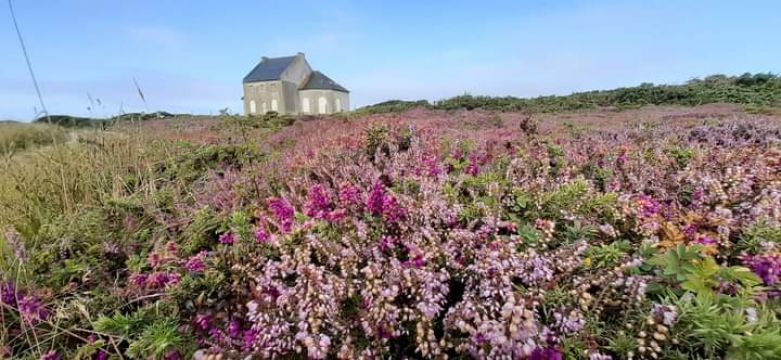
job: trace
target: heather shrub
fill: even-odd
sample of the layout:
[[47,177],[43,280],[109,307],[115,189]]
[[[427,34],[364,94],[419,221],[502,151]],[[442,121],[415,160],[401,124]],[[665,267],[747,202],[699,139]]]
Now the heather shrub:
[[[729,119],[684,126],[672,123],[595,129],[583,124],[576,139],[569,132],[522,129],[523,118],[504,113],[500,124],[489,116],[465,112],[446,114],[442,118],[382,116],[337,123],[314,120],[283,127],[252,126],[249,119],[223,118],[201,142],[184,128],[147,136],[125,128],[116,136],[59,147],[15,165],[19,172],[1,177],[0,305],[2,351],[16,357],[38,358],[49,353],[68,358],[308,358],[521,358],[538,359],[775,358],[779,352],[779,212],[781,208],[778,167],[778,123],[771,119]],[[712,78],[707,85],[730,80]]]

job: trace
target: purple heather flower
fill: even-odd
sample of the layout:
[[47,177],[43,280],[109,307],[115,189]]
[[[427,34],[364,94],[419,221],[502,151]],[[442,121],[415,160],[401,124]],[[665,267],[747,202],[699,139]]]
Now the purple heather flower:
[[339,201],[342,207],[350,207],[358,205],[362,202],[361,195],[361,191],[356,187],[352,185],[344,185],[339,194]]
[[11,282],[5,282],[0,285],[0,302],[15,307],[17,304],[17,298],[21,296],[21,294],[17,292],[15,285]]
[[52,350],[42,355],[40,359],[43,360],[58,360],[62,359],[61,355],[57,352],[53,350]]
[[109,358],[109,354],[106,352],[102,350],[98,350],[94,357],[95,360],[108,360]]
[[649,196],[645,195],[641,195],[637,201],[640,208],[640,212],[641,216],[648,218],[648,217],[652,217],[658,214],[661,210],[661,206],[659,202]]
[[695,239],[695,238],[697,234],[697,226],[693,224],[690,224],[685,227],[682,232],[689,239]]
[[466,169],[466,173],[473,176],[477,176],[479,174],[480,168],[480,163],[479,165],[480,157],[476,154],[470,154],[469,159],[469,163]]
[[18,307],[22,318],[25,322],[33,324],[39,321],[47,319],[49,314],[41,302],[37,297],[31,295],[27,295],[20,299],[18,303]]
[[243,333],[242,338],[243,342],[242,346],[242,350],[247,351],[251,349],[254,345],[256,341],[257,337],[257,332],[253,329],[249,329]]
[[428,171],[428,175],[432,177],[438,177],[443,171],[441,167],[438,162],[437,158],[433,156],[426,158],[423,162],[425,166],[426,166]]
[[305,206],[305,214],[312,218],[324,220],[332,209],[331,201],[327,192],[323,186],[319,184],[315,184],[310,189],[307,196],[307,202]]
[[202,314],[197,314],[194,321],[195,325],[195,327],[199,330],[203,331],[207,331],[211,329],[211,317],[210,315]]
[[295,210],[291,204],[286,200],[282,198],[272,198],[267,201],[269,210],[271,211],[279,225],[282,232],[286,233],[291,231],[295,220]]
[[707,236],[701,235],[693,242],[704,246],[718,246],[718,241],[712,238]]
[[206,252],[202,252],[190,258],[185,265],[188,272],[193,273],[200,273],[204,272],[206,268],[205,264],[203,260],[206,255]]
[[385,197],[385,190],[384,186],[381,182],[377,181],[372,188],[366,205],[369,211],[374,215],[378,215],[382,214]]
[[409,260],[404,263],[409,267],[420,268],[421,268],[425,266],[427,262],[424,256],[421,252],[417,251],[416,250]]
[[228,335],[232,338],[238,338],[241,334],[241,325],[238,320],[233,319],[235,320],[231,320],[228,326],[227,331]]
[[766,254],[764,255],[743,256],[741,259],[744,265],[751,269],[755,274],[761,278],[765,285],[772,286],[778,283],[781,276],[781,255],[775,254]]
[[622,166],[627,162],[628,158],[628,156],[624,153],[623,153],[618,156],[616,161],[618,166]]
[[142,288],[145,287],[148,279],[148,275],[146,274],[137,273],[135,274],[130,275],[129,279],[129,283],[133,285],[134,286]]
[[563,354],[559,350],[550,348],[535,348],[529,356],[529,360],[563,360]]
[[235,241],[235,235],[231,232],[227,232],[220,235],[219,240],[220,244],[227,245],[233,245]]
[[166,360],[180,360],[183,358],[182,357],[178,351],[172,350],[167,353],[164,358]]

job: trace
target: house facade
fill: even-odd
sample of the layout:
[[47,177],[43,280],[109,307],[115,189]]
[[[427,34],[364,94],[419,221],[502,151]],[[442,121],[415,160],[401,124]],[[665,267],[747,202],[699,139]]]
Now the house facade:
[[271,58],[263,57],[260,62],[243,80],[243,92],[244,114],[249,115],[260,115],[273,111],[282,114],[303,115],[331,114],[350,110],[349,91],[319,71],[313,71],[302,52],[294,56]]

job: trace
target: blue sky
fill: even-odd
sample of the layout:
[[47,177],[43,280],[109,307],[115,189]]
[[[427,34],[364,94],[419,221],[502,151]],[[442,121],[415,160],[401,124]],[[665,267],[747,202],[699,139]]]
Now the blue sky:
[[[49,113],[102,116],[145,109],[132,83],[135,77],[146,96],[148,109],[209,114],[226,107],[235,112],[241,110],[241,79],[264,55],[273,57],[305,52],[309,63],[349,89],[353,107],[396,98],[436,100],[459,94],[534,96],[634,85],[644,82],[675,83],[714,73],[781,72],[781,1],[540,1],[422,1],[418,0],[240,1],[145,0],[123,1],[87,0],[14,0],[15,9]],[[0,20],[0,119],[31,120],[37,101],[12,24],[6,2],[2,0]]]

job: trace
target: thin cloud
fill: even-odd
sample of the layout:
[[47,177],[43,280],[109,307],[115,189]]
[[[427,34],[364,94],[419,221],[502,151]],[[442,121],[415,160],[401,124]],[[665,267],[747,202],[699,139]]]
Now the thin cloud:
[[160,26],[139,26],[135,27],[127,28],[125,32],[126,36],[131,40],[143,43],[149,43],[162,46],[180,45],[184,40],[184,36],[179,32],[173,28]]

